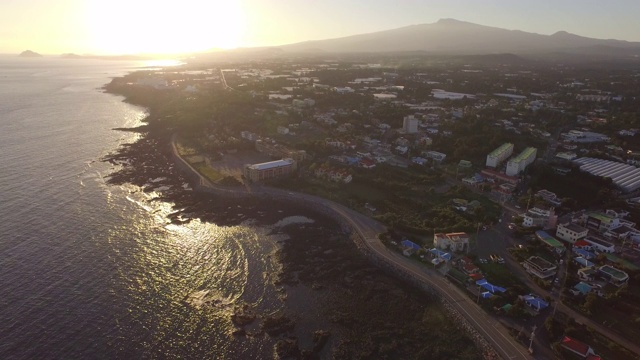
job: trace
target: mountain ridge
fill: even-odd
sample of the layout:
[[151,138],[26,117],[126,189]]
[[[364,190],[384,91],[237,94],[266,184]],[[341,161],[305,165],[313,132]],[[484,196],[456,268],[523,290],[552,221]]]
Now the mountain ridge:
[[630,53],[640,55],[640,42],[633,42],[611,39],[596,39],[570,33],[564,30],[558,31],[551,35],[546,35],[518,30],[511,30],[467,22],[449,18],[445,18],[429,24],[415,24],[393,29],[329,39],[304,41],[275,47],[290,52],[319,52],[350,53],[423,51],[436,54],[470,55],[504,53],[525,54],[559,52],[580,53],[580,49],[590,48],[587,53],[597,52],[597,48],[606,47],[606,54],[610,56],[629,56]]

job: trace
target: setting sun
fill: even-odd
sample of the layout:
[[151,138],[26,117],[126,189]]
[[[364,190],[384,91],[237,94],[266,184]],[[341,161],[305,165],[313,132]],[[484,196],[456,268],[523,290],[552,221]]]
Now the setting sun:
[[244,14],[240,3],[236,1],[212,1],[192,0],[170,1],[139,0],[135,1],[121,0],[107,1],[96,0],[89,3],[87,9],[88,14],[87,18],[90,35],[93,40],[95,51],[107,53],[174,53],[200,51],[215,48],[237,48],[244,29]]

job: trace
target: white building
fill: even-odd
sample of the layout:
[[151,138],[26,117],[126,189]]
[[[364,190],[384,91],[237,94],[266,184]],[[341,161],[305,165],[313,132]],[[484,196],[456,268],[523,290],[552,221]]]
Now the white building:
[[619,287],[627,285],[629,277],[627,273],[616,268],[608,265],[603,265],[598,270],[601,275],[607,279],[609,283],[615,286]]
[[469,234],[462,232],[458,233],[440,233],[434,234],[434,246],[440,249],[446,250],[447,249],[454,251],[464,251],[469,245]]
[[289,158],[285,159],[252,165],[248,164],[244,166],[243,176],[247,179],[254,182],[285,176],[292,173],[296,170],[296,161],[292,159]]
[[499,166],[505,159],[512,155],[514,146],[512,143],[505,143],[487,155],[486,164],[487,167],[491,167],[495,168]]
[[334,87],[333,90],[338,93],[340,94],[353,93],[355,90],[353,88],[349,87]]
[[553,277],[555,275],[557,268],[555,265],[544,259],[536,256],[533,256],[523,262],[522,265],[527,270],[527,272],[541,279],[545,279]]
[[425,154],[427,157],[433,159],[438,162],[442,162],[446,158],[446,154],[434,151],[427,151]]
[[555,227],[557,220],[557,216],[553,209],[547,210],[542,209],[535,207],[528,210],[523,216],[523,227],[542,227],[548,229]]
[[573,223],[566,223],[558,225],[556,233],[556,237],[571,243],[574,244],[577,240],[584,239],[588,233],[588,229]]
[[595,251],[599,253],[613,253],[615,252],[615,248],[613,244],[601,239],[590,237],[583,239],[590,244],[591,244]]
[[417,133],[419,120],[414,117],[413,115],[410,115],[403,118],[403,129],[407,134]]
[[462,93],[450,92],[440,89],[433,89],[431,93],[434,98],[439,99],[459,100],[466,99],[475,99],[475,95]]
[[506,174],[509,176],[515,176],[522,172],[526,167],[534,161],[537,153],[537,149],[532,147],[528,147],[516,157],[512,159],[507,163]]

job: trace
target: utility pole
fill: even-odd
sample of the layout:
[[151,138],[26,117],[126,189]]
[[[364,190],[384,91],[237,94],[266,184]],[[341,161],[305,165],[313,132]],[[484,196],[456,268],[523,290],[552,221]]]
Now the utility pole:
[[536,325],[534,325],[531,333],[529,349],[528,349],[531,355],[532,353],[533,355],[533,351],[532,346],[535,335]]

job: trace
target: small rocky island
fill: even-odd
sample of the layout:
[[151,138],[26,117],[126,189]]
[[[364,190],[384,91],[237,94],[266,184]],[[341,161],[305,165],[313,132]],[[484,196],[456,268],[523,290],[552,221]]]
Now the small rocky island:
[[27,57],[31,58],[40,57],[44,57],[40,54],[30,50],[26,50],[19,54],[19,57]]

